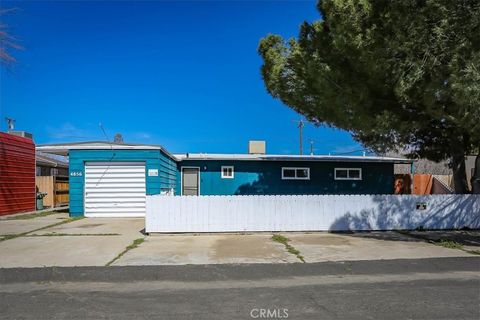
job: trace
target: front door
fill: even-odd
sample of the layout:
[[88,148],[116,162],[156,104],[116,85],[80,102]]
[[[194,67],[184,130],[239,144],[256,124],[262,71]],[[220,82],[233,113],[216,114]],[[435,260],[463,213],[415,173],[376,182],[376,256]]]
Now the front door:
[[182,195],[199,195],[199,168],[182,168]]

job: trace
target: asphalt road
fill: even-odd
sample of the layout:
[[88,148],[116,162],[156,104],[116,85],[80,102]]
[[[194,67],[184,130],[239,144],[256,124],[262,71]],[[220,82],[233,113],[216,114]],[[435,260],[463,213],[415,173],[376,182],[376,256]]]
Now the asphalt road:
[[152,267],[121,267],[0,269],[0,319],[317,319],[480,319],[480,257],[456,258],[318,263],[314,264],[164,266]]

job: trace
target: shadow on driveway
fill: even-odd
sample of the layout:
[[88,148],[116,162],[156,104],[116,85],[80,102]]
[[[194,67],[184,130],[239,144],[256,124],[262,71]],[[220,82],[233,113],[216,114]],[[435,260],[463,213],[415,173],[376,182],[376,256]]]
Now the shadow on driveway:
[[458,231],[410,231],[409,235],[429,241],[438,242],[442,240],[449,240],[454,241],[462,245],[471,247],[475,247],[480,248],[480,230],[460,230]]

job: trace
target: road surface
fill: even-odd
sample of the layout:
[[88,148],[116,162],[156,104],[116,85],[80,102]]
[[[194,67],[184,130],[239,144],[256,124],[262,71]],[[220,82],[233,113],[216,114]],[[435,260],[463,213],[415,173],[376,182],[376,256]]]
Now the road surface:
[[190,265],[182,266],[109,267],[0,269],[0,319],[316,319],[480,319],[480,257],[454,258],[315,263],[311,264]]

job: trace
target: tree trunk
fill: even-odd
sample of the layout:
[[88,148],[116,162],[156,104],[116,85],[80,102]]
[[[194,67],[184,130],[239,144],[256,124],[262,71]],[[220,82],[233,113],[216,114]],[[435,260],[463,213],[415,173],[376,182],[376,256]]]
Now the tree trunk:
[[468,185],[467,181],[465,161],[465,156],[462,150],[457,149],[453,152],[451,161],[453,173],[454,190],[456,194],[464,194],[469,193]]
[[472,193],[476,194],[480,194],[480,154],[476,156],[475,163],[474,171],[472,176],[471,179]]

